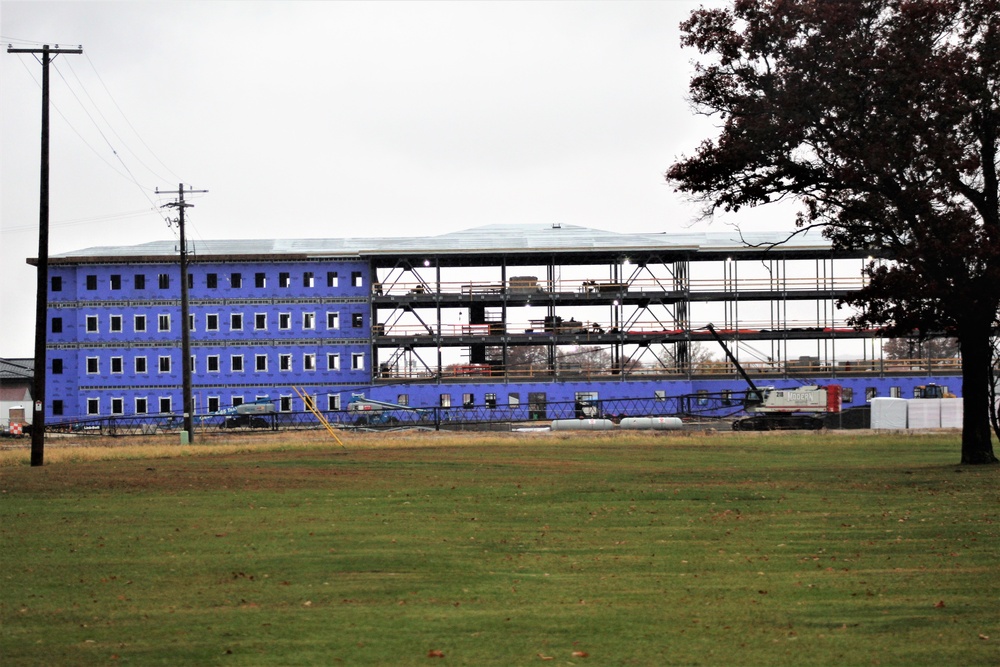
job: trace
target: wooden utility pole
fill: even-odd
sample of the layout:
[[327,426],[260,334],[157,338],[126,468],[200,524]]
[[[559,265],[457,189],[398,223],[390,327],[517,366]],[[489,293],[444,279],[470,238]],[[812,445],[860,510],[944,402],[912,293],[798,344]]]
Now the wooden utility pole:
[[[190,335],[188,291],[188,256],[186,243],[185,220],[185,209],[194,205],[184,201],[185,188],[181,182],[177,191],[162,191],[156,190],[156,194],[178,194],[178,201],[166,204],[165,207],[177,208],[179,212],[177,221],[179,226],[180,246],[181,311],[182,357],[183,427],[187,434],[188,442],[193,443],[193,400],[191,370]],[[206,193],[208,190],[195,190],[187,189],[187,193]]]
[[8,53],[22,53],[41,54],[42,74],[42,103],[40,181],[39,230],[36,303],[33,397],[32,439],[30,461],[31,466],[42,466],[44,462],[45,402],[47,357],[46,353],[47,333],[49,205],[49,65],[54,56],[64,53],[71,54],[82,54],[82,47],[67,49],[45,45],[40,49],[23,49],[8,47]]

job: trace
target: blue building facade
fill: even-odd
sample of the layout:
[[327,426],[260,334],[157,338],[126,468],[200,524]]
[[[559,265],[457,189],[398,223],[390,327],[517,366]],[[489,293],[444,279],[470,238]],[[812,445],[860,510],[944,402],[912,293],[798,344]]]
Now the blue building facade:
[[[323,409],[336,409],[358,388],[370,384],[371,326],[369,266],[363,261],[327,261],[273,262],[260,261],[192,263],[189,273],[191,363],[196,413],[204,413],[266,397],[281,402],[284,410],[303,409],[293,404],[293,385],[319,397]],[[180,271],[175,263],[106,263],[56,264],[50,268],[47,415],[53,419],[180,412],[182,405]]]

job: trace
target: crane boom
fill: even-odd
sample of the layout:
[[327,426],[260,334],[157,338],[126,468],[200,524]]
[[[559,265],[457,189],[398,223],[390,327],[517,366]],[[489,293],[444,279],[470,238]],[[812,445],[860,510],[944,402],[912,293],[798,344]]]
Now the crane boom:
[[714,327],[713,323],[708,323],[706,327],[720,345],[726,354],[727,358],[732,362],[743,380],[747,383],[753,394],[759,400],[761,397],[761,392],[732,353]]

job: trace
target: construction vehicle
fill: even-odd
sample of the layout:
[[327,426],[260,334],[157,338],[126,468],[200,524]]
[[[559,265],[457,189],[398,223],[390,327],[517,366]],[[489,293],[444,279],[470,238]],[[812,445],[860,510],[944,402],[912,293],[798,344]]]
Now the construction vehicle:
[[745,371],[713,326],[710,322],[706,328],[714,336],[749,388],[743,406],[752,415],[735,420],[732,425],[733,431],[802,430],[818,430],[824,426],[823,415],[840,413],[842,404],[842,387],[838,385],[807,385],[792,389],[777,389],[773,387],[758,387]]
[[246,427],[253,428],[274,428],[276,424],[275,419],[275,408],[272,399],[259,399],[253,402],[225,408],[218,411],[209,416],[225,415],[225,420],[218,426],[225,429]]
[[364,394],[352,394],[352,398],[347,407],[347,411],[358,415],[354,420],[357,425],[395,425],[401,421],[394,411],[406,411],[414,413],[421,419],[432,412],[429,410],[381,401],[374,399],[366,398]]
[[957,398],[954,393],[950,392],[947,386],[938,385],[933,383],[925,385],[921,385],[914,388],[914,398],[919,399]]

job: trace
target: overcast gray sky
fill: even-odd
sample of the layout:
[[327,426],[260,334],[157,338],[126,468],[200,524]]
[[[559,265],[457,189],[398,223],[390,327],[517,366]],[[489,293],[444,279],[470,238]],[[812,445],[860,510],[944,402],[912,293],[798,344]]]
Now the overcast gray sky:
[[[0,357],[32,356],[35,271],[24,260],[37,254],[41,66],[32,55],[6,54],[6,46],[83,45],[84,54],[57,56],[51,75],[51,254],[108,244],[127,245],[176,237],[165,225],[155,189],[176,190],[179,183],[211,191],[194,199],[189,218],[192,239],[276,238],[433,235],[486,224],[557,222],[618,231],[649,232],[706,229],[695,207],[665,184],[662,175],[674,160],[713,133],[712,121],[694,114],[685,100],[694,51],[680,49],[678,24],[703,2],[656,2],[0,2],[0,32],[5,49],[0,60],[0,239],[2,250]],[[715,219],[713,226],[738,223],[745,229],[775,230],[792,228],[792,210],[777,208]]]

